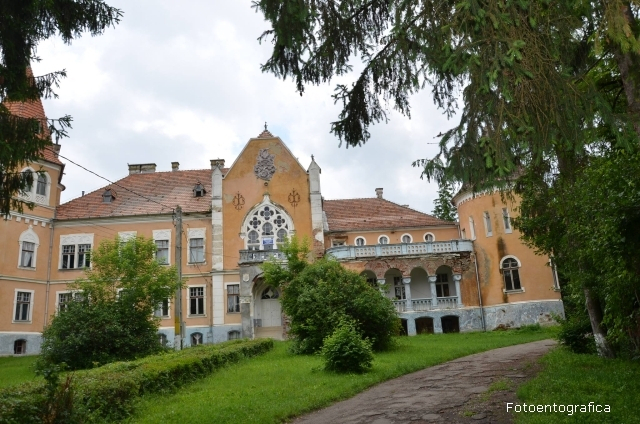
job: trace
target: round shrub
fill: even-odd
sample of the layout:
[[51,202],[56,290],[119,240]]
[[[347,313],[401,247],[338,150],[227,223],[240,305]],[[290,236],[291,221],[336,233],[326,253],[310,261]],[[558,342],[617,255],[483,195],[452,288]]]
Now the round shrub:
[[325,338],[321,353],[325,363],[325,369],[330,371],[362,373],[371,368],[373,359],[372,344],[367,338],[363,339],[361,335],[357,330],[353,321],[341,320],[334,332],[329,336]]

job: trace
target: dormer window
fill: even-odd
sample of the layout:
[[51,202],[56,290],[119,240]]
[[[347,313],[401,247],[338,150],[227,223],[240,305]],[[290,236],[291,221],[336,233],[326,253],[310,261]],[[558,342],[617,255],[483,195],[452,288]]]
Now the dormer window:
[[109,188],[107,189],[106,189],[102,196],[103,200],[103,203],[111,203],[116,198],[116,194],[115,191]]
[[199,182],[198,181],[193,190],[194,194],[194,197],[203,197],[206,192],[206,191],[203,185]]

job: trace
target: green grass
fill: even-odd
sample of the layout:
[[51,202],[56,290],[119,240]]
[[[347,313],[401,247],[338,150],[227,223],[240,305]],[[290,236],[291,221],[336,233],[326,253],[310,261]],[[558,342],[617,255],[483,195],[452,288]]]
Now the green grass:
[[606,360],[593,355],[575,354],[563,348],[557,348],[541,359],[544,370],[518,389],[518,397],[522,403],[541,405],[584,405],[590,402],[602,405],[609,405],[611,412],[607,413],[585,412],[574,412],[571,417],[567,412],[527,413],[515,413],[517,424],[558,423],[640,423],[640,363],[621,360]]
[[206,422],[217,423],[229,422],[240,423],[277,423],[294,416],[320,408],[341,399],[347,398],[379,382],[470,354],[501,347],[550,338],[555,335],[556,329],[542,329],[537,331],[517,331],[435,335],[398,338],[398,345],[394,350],[376,355],[371,372],[359,375],[342,375],[322,371],[322,360],[316,356],[298,356],[287,353],[288,343],[278,342],[273,350],[264,355],[222,370],[206,378],[181,389],[178,393],[143,397],[138,405],[136,414],[130,422],[150,423],[165,422],[198,423]]
[[0,388],[29,381],[32,381],[41,377],[36,377],[33,366],[38,356],[17,356],[15,357],[0,357]]

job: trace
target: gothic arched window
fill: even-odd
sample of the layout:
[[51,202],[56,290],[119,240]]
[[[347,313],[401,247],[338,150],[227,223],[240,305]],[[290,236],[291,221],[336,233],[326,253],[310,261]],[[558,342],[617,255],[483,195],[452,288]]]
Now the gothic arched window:
[[245,220],[243,231],[246,235],[247,250],[271,250],[278,246],[283,244],[287,237],[291,235],[293,229],[291,221],[284,211],[270,203],[265,202],[255,209]]

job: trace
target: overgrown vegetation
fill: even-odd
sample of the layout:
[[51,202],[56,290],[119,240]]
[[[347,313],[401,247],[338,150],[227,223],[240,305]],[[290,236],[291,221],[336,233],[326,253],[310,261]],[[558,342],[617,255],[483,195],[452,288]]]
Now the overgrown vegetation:
[[289,336],[293,339],[292,347],[296,352],[305,354],[319,352],[325,339],[335,331],[341,321],[345,319],[353,322],[358,333],[370,341],[373,349],[379,351],[387,349],[391,346],[393,336],[397,334],[399,329],[399,322],[392,302],[380,293],[379,289],[368,284],[365,279],[354,272],[346,269],[338,262],[329,258],[319,259],[312,263],[308,261],[309,250],[308,241],[301,241],[295,236],[281,248],[287,259],[286,265],[273,260],[263,265],[263,277],[267,284],[283,288],[281,302],[283,311],[290,320]]
[[144,397],[132,421],[138,423],[178,422],[187,424],[207,422],[226,423],[280,423],[289,421],[292,417],[324,407],[336,401],[348,398],[380,382],[464,356],[496,348],[550,338],[555,334],[556,328],[544,328],[534,332],[524,332],[513,330],[499,332],[425,335],[410,337],[397,337],[395,347],[387,351],[375,353],[371,371],[360,374],[351,374],[322,372],[323,360],[319,355],[292,355],[289,348],[290,342],[276,342],[274,350],[260,357],[223,370],[201,381],[188,386],[173,394]]
[[533,379],[521,386],[517,393],[521,402],[538,405],[552,404],[573,405],[587,405],[591,402],[596,405],[610,405],[610,412],[575,412],[570,416],[568,412],[562,413],[515,413],[516,422],[520,424],[573,423],[577,422],[598,424],[603,423],[626,423],[639,422],[639,409],[637,399],[640,388],[640,363],[621,359],[607,360],[593,355],[575,354],[566,349],[560,348],[554,350],[541,359],[544,369]]
[[40,423],[58,416],[62,421],[51,421],[70,423],[76,418],[84,423],[99,420],[121,421],[134,411],[134,401],[143,394],[169,392],[188,383],[198,380],[227,365],[245,358],[262,354],[273,348],[273,340],[264,339],[254,341],[238,340],[212,345],[204,345],[179,351],[160,354],[129,362],[117,362],[95,369],[75,372],[70,380],[63,378],[61,384],[57,384],[56,375],[46,381],[33,382],[0,390],[0,424],[11,423]]
[[42,351],[39,362],[40,368],[45,369],[52,364],[65,364],[71,369],[89,368],[115,361],[130,360],[162,351],[157,334],[159,320],[152,315],[160,303],[173,296],[177,288],[181,286],[175,267],[159,264],[155,259],[156,246],[153,240],[135,237],[125,242],[119,239],[103,241],[91,256],[91,268],[86,270],[84,278],[75,282],[71,287],[75,292],[74,296],[65,303],[43,332]]
[[332,334],[325,339],[321,351],[324,362],[325,369],[330,371],[362,373],[370,369],[372,365],[373,357],[373,353],[371,347],[371,343],[367,338],[363,339],[357,330],[355,324],[351,321],[343,319],[338,325]]

